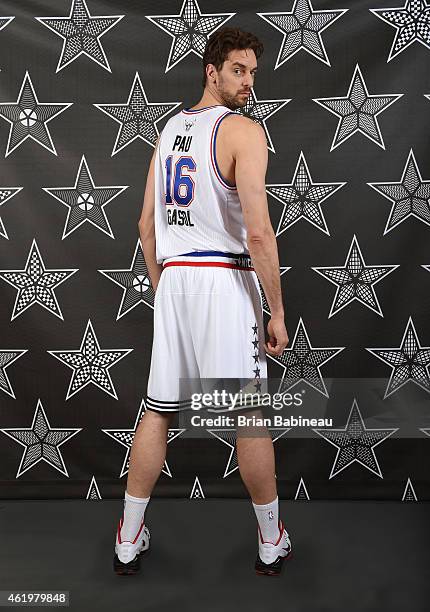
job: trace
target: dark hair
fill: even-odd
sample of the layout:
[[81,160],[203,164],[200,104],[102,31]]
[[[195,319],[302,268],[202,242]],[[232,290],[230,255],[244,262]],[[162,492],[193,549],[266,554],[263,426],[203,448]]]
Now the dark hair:
[[206,85],[206,65],[213,64],[217,70],[220,70],[230,51],[237,49],[252,49],[257,57],[260,57],[264,50],[262,42],[253,34],[236,28],[224,27],[214,32],[208,39],[203,56],[203,79],[202,83],[204,88]]

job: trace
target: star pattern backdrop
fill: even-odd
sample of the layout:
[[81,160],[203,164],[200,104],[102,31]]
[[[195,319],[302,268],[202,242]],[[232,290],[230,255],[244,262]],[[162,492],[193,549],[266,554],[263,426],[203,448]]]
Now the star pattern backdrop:
[[[279,358],[268,357],[269,377],[279,381],[280,394],[301,391],[306,399],[300,413],[322,405],[322,416],[333,418],[333,427],[269,427],[276,455],[276,473],[279,498],[301,501],[316,499],[393,499],[416,502],[430,499],[430,139],[430,4],[423,0],[377,1],[368,0],[236,0],[116,0],[108,3],[97,0],[3,0],[0,17],[0,452],[2,498],[123,498],[133,437],[144,413],[152,343],[154,295],[140,243],[138,227],[149,163],[158,136],[171,115],[199,101],[201,94],[201,59],[208,36],[225,24],[257,33],[265,47],[252,93],[242,112],[260,124],[265,132],[269,154],[266,189],[270,213],[278,244],[289,345]],[[195,498],[249,496],[239,476],[235,429],[212,427],[195,437],[177,422],[168,432],[168,454],[153,495]],[[271,312],[263,293],[265,324]]]

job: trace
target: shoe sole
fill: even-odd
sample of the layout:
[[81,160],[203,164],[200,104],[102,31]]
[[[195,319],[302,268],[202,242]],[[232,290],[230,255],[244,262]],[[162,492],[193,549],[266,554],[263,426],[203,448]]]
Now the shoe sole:
[[134,575],[140,573],[140,561],[142,557],[147,557],[150,551],[150,547],[144,550],[137,554],[133,560],[127,563],[124,563],[120,561],[116,552],[113,560],[113,564],[114,572],[118,575]]
[[[275,576],[279,576],[281,573],[283,562],[292,558],[292,550],[284,557],[279,557],[278,560],[271,565],[267,565],[262,562],[258,556],[255,565],[255,570],[257,575]],[[275,567],[274,563],[278,563]]]

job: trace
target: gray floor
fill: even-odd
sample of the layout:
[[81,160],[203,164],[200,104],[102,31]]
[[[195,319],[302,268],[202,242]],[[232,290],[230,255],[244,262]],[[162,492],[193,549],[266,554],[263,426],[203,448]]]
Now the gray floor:
[[142,563],[141,575],[134,576],[116,576],[112,569],[113,549],[116,525],[122,510],[122,500],[83,501],[77,500],[51,501],[0,501],[2,535],[0,553],[1,590],[62,589],[70,591],[70,608],[74,610],[120,610],[145,612],[184,611],[255,611],[276,610],[312,612],[385,612],[428,612],[430,608],[430,503],[398,502],[299,502],[281,501],[281,515],[292,538],[293,558],[285,562],[281,577],[256,576],[253,569],[257,546],[255,518],[249,500],[216,499],[196,500],[152,498],[146,516],[152,539],[152,552]]

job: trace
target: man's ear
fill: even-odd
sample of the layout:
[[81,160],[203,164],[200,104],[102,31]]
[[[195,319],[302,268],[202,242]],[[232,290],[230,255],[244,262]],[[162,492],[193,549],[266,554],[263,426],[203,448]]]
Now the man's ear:
[[217,73],[215,66],[212,64],[208,64],[206,67],[206,73],[208,81],[215,82],[216,78],[216,71]]

